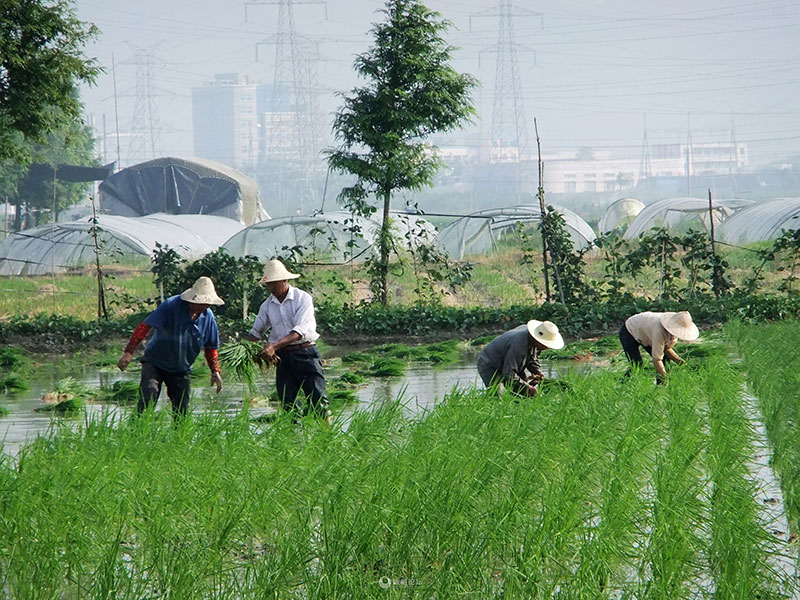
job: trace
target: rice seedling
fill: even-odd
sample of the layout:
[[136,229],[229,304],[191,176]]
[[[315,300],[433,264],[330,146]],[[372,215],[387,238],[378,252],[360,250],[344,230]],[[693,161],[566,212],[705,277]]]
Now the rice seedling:
[[780,476],[786,509],[793,532],[800,532],[800,405],[796,402],[799,378],[797,366],[800,361],[800,346],[797,342],[800,331],[800,325],[795,320],[765,324],[747,325],[737,322],[730,322],[725,329],[737,342],[742,355],[748,379],[758,399],[768,439],[773,449],[772,466]]
[[400,400],[353,413],[346,432],[308,418],[297,428],[288,414],[277,413],[265,427],[254,427],[249,417],[210,410],[174,425],[165,410],[118,423],[101,418],[54,429],[22,449],[16,465],[0,461],[0,568],[9,597],[33,597],[45,589],[53,597],[118,598],[169,597],[260,598],[457,598],[687,598],[713,594],[728,598],[794,592],[764,580],[764,551],[754,522],[754,501],[740,465],[748,449],[748,429],[736,407],[737,376],[716,359],[695,370],[677,369],[666,386],[655,387],[644,372],[621,384],[616,373],[566,374],[566,385],[544,386],[534,398],[498,397],[482,389],[455,389],[423,418],[408,419]]
[[258,370],[256,366],[256,360],[259,354],[263,350],[261,344],[246,340],[239,340],[225,343],[219,350],[219,360],[222,367],[233,372],[234,376],[240,381],[246,384],[252,395],[257,392],[257,378]]
[[129,405],[137,403],[139,394],[139,383],[135,381],[117,381],[109,386],[101,386],[96,399],[101,402],[106,402],[121,405]]
[[19,349],[9,346],[0,347],[0,368],[1,368],[7,371],[15,371],[27,366],[28,361],[24,355]]
[[29,383],[21,376],[14,373],[4,375],[0,376],[0,393],[5,394],[10,394],[29,389]]
[[372,377],[394,377],[404,375],[406,368],[406,362],[400,359],[389,357],[377,357],[370,363],[365,363],[359,370],[360,374]]

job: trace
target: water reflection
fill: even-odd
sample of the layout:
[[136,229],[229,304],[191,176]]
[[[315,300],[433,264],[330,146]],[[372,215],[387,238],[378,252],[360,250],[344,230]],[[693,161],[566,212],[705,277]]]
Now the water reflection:
[[[101,404],[87,404],[86,413],[67,420],[49,413],[38,413],[33,410],[44,405],[41,396],[54,390],[61,379],[70,376],[94,388],[110,385],[119,380],[139,381],[140,372],[134,367],[124,374],[112,368],[78,370],[71,368],[46,368],[33,376],[30,390],[1,398],[2,403],[9,411],[8,417],[0,418],[0,451],[13,457],[17,455],[20,447],[46,432],[57,422],[79,424],[91,418],[122,418],[136,407]],[[475,370],[475,352],[467,352],[458,363],[446,366],[435,366],[425,363],[411,363],[404,376],[384,379],[375,378],[357,388],[358,402],[342,410],[341,421],[345,430],[354,411],[368,410],[385,402],[401,398],[407,416],[417,416],[431,410],[452,390],[483,386]],[[209,386],[207,376],[193,378],[190,409],[194,412],[204,411],[213,406],[235,414],[242,410],[242,401],[251,395],[243,384],[227,381],[222,392],[218,396]],[[267,398],[274,387],[273,374],[269,373],[260,380],[258,394]],[[250,415],[257,417],[275,411],[276,407],[269,404],[259,404],[250,408]],[[159,400],[157,410],[170,410],[165,388]],[[553,364],[543,361],[542,365],[549,377],[557,377],[557,371]]]

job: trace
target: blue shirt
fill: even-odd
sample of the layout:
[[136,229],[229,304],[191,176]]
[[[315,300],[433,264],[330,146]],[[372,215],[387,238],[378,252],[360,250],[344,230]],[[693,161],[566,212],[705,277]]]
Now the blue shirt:
[[208,308],[192,322],[188,303],[177,295],[169,298],[160,304],[144,321],[148,325],[154,329],[154,334],[146,347],[142,361],[151,363],[162,370],[171,373],[187,373],[191,371],[191,366],[202,348],[214,349],[219,347],[219,337],[217,325],[212,311]]

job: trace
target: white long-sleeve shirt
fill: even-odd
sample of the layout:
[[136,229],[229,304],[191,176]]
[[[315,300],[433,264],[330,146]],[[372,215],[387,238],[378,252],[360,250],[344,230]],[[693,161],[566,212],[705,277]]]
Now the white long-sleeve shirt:
[[265,332],[269,330],[268,343],[275,343],[293,331],[297,332],[302,338],[296,343],[315,342],[319,337],[316,328],[316,323],[312,296],[304,291],[290,285],[283,302],[279,302],[272,294],[260,306],[255,322],[249,333],[258,340],[263,339]]

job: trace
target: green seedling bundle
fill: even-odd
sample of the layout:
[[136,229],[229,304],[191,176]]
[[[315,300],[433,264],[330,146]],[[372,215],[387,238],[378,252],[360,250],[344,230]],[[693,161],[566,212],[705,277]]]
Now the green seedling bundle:
[[459,598],[776,598],[794,595],[793,584],[770,571],[771,548],[746,464],[752,452],[752,430],[740,402],[742,375],[716,354],[685,368],[671,368],[667,385],[655,386],[646,368],[624,381],[613,371],[566,375],[569,386],[544,386],[536,397],[500,396],[482,389],[456,389],[425,417],[408,418],[400,401],[354,413],[346,428],[307,418],[294,425],[290,415],[278,414],[269,425],[254,425],[247,416],[208,411],[175,424],[165,411],[114,423],[104,416],[77,427],[60,427],[22,449],[16,464],[0,462],[0,574],[11,598],[35,598],[47,589],[52,597],[115,598]]

